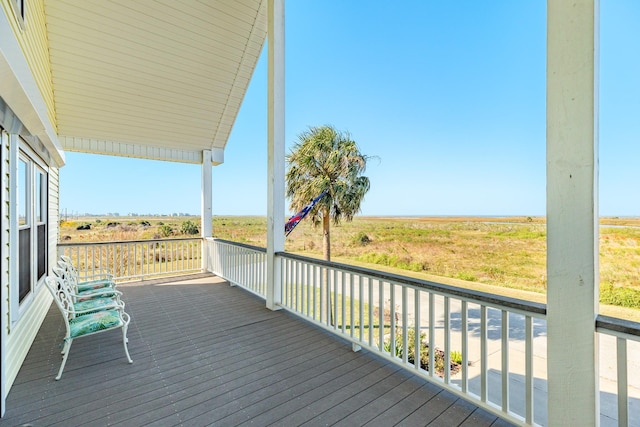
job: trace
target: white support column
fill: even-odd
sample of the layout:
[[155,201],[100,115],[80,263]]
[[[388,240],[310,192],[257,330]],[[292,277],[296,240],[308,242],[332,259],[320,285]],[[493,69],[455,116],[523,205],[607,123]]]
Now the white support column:
[[279,265],[274,258],[276,253],[284,250],[284,238],[285,172],[285,110],[284,105],[285,99],[284,62],[284,0],[268,0],[268,10],[267,14],[268,28],[268,174],[267,244],[267,307],[272,310],[276,310],[281,300],[281,278]]
[[[210,150],[203,150],[202,155],[201,188],[201,236],[204,238],[212,237],[212,155]],[[206,241],[202,243],[202,270],[207,271],[207,263],[208,257]]]
[[598,342],[595,326],[599,296],[598,247],[599,226],[598,201],[598,39],[599,8],[598,0],[547,0],[547,19],[547,308],[548,426],[598,426],[600,421],[598,355]]

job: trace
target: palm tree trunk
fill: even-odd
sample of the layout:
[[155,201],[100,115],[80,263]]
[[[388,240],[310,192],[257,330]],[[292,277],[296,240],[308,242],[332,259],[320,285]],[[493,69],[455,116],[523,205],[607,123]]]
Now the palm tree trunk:
[[323,248],[324,260],[330,261],[331,250],[330,247],[330,218],[328,210],[325,209],[323,212]]
[[[330,261],[330,256],[331,252],[330,247],[330,221],[329,212],[326,208],[323,212],[323,252],[325,261]],[[327,291],[328,304],[330,313],[330,323],[333,327],[334,323],[334,317],[331,290],[331,285],[329,281],[328,272],[325,268],[323,280],[326,285]]]

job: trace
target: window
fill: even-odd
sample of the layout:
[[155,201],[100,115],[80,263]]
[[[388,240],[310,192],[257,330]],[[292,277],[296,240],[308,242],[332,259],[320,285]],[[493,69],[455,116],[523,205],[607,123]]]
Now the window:
[[18,313],[22,310],[38,285],[47,273],[48,233],[47,227],[48,223],[48,202],[47,198],[48,190],[48,176],[46,170],[37,158],[25,147],[20,150],[18,162],[17,192],[18,234],[18,278],[17,301],[12,302],[17,305]]
[[16,4],[16,7],[18,15],[23,19],[24,19],[25,15],[25,0],[15,0]]
[[35,203],[36,209],[35,222],[37,229],[37,280],[39,281],[44,277],[47,272],[47,256],[48,252],[47,235],[47,193],[48,183],[46,173],[37,167],[36,174],[36,180]]
[[21,29],[24,30],[25,15],[26,1],[24,0],[12,0],[11,3],[13,10],[15,16]]
[[19,301],[21,304],[31,291],[31,269],[30,265],[31,241],[31,224],[29,223],[30,215],[27,213],[30,206],[30,185],[28,172],[29,166],[28,162],[20,157],[18,171],[18,210],[19,232]]

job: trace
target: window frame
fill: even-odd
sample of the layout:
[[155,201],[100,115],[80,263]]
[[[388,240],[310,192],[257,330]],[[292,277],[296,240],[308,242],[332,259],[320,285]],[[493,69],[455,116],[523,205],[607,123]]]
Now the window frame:
[[[15,169],[18,173],[15,186],[16,196],[16,206],[15,210],[17,217],[17,237],[14,241],[17,246],[16,250],[11,252],[17,255],[16,268],[10,291],[11,309],[11,318],[13,323],[20,319],[23,314],[28,308],[42,285],[47,274],[49,266],[48,254],[49,250],[49,217],[48,213],[49,207],[48,187],[49,179],[49,169],[39,157],[33,152],[22,138],[14,135],[15,140],[18,144],[17,164]],[[28,290],[24,289],[23,275],[24,259],[20,258],[26,251],[28,255]],[[20,234],[26,232],[28,229],[28,249],[23,248]],[[40,227],[44,228],[43,244],[39,246],[39,236]],[[26,177],[22,177],[21,168],[22,163],[26,168]],[[20,218],[23,212],[26,216],[24,221]],[[43,257],[44,266],[38,262]]]
[[9,0],[10,7],[17,22],[21,30],[24,31],[26,27],[25,23],[26,19],[26,12],[27,0]]
[[[36,244],[35,264],[36,280],[37,285],[41,284],[48,272],[48,263],[49,241],[48,234],[49,228],[48,205],[48,185],[49,179],[47,170],[36,163],[35,168],[35,177],[36,181],[35,185],[34,202],[34,206],[35,210],[34,215],[35,240]],[[40,241],[41,226],[44,229],[43,234],[43,243],[41,248]],[[40,267],[41,252],[43,252],[43,259],[44,265]]]
[[[30,265],[32,257],[33,246],[32,241],[32,228],[31,201],[33,192],[31,176],[32,174],[32,167],[29,159],[20,148],[18,158],[18,174],[16,186],[17,192],[17,196],[16,200],[18,220],[18,231],[17,250],[18,262],[18,270],[16,275],[17,281],[17,299],[18,307],[22,307],[26,302],[31,301],[34,289]],[[27,242],[29,246],[28,248],[29,263],[26,271],[29,282],[27,292],[23,295],[23,278],[22,257],[24,253],[22,245],[23,241],[22,237],[23,233],[27,233],[28,237]]]

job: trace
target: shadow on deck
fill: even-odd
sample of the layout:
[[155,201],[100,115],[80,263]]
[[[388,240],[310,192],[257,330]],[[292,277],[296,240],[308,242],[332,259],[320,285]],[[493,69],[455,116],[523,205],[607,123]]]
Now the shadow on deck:
[[352,352],[350,344],[283,311],[273,312],[265,308],[264,301],[214,276],[207,275],[162,282],[139,282],[119,285],[132,320],[129,330],[129,348],[134,364],[126,363],[119,330],[75,340],[62,379],[54,381],[61,359],[60,346],[64,325],[56,307],[52,306],[8,397],[6,414],[0,425],[67,426],[89,425],[164,426],[174,425],[265,426],[331,425],[412,426],[484,426],[509,424],[488,413],[366,351]]

